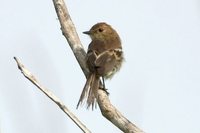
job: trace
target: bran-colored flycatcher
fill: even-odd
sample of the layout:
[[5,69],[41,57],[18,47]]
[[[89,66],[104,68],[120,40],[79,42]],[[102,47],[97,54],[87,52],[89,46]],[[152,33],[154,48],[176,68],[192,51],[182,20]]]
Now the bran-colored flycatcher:
[[83,32],[83,33],[88,35],[90,36],[92,40],[88,47],[88,49],[86,57],[86,63],[89,69],[90,73],[87,78],[85,85],[76,108],[85,100],[86,100],[87,106],[88,109],[91,105],[93,110],[93,108],[96,102],[97,94],[97,92],[100,87],[100,77],[102,77],[103,81],[103,89],[105,89],[104,80],[104,78],[107,79],[112,77],[120,68],[123,61],[123,55],[121,43],[120,38],[116,31],[109,25],[103,22],[94,25],[89,31]]

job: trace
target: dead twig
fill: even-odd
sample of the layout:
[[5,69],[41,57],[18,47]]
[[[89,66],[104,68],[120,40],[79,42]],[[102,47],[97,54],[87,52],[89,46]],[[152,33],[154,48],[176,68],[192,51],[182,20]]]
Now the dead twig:
[[14,58],[15,60],[19,69],[26,78],[30,81],[36,86],[37,86],[39,90],[40,90],[48,97],[59,106],[62,111],[77,125],[84,133],[91,133],[87,127],[82,123],[81,122],[65,105],[49,90],[40,84],[33,74],[27,69],[24,66],[15,56]]

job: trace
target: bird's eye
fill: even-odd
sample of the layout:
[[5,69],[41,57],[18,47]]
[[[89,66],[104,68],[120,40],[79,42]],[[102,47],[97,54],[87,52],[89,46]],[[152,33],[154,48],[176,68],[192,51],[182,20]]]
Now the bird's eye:
[[101,28],[98,29],[99,32],[103,32],[103,29]]

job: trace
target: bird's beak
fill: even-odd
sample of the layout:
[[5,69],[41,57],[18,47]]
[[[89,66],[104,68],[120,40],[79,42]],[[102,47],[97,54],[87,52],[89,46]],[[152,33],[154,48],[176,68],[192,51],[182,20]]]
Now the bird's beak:
[[90,35],[92,33],[90,31],[86,31],[82,33],[85,34]]

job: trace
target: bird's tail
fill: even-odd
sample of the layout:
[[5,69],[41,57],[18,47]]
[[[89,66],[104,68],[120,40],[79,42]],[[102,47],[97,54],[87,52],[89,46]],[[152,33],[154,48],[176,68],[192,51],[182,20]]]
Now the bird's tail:
[[94,106],[96,107],[96,103],[97,93],[99,87],[100,77],[95,74],[96,73],[91,73],[88,77],[82,92],[80,98],[78,102],[77,107],[78,108],[80,104],[82,104],[84,101],[85,99],[87,103],[87,107],[88,109],[91,105],[93,110]]

